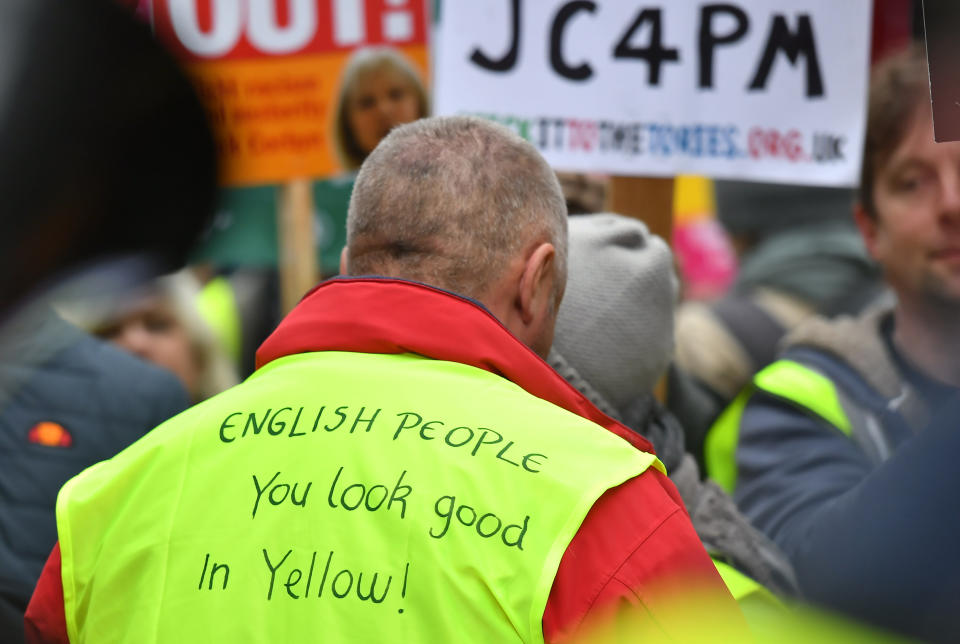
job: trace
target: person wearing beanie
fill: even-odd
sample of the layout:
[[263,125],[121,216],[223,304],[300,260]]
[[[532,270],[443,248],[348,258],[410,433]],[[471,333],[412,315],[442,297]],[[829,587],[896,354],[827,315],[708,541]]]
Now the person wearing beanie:
[[[670,250],[663,240],[649,233],[643,222],[614,214],[595,214],[570,217],[569,281],[558,318],[554,343],[555,352],[577,367],[578,374],[596,390],[595,401],[606,413],[617,416],[617,410],[628,410],[636,406],[639,392],[652,392],[672,356],[674,347],[674,308],[678,287]],[[661,458],[665,458],[660,445],[656,445]]]
[[736,281],[728,293],[713,302],[686,300],[677,311],[677,352],[668,387],[668,407],[678,414],[688,432],[688,448],[702,459],[702,441],[719,414],[758,371],[776,359],[778,346],[786,333],[814,315],[834,316],[859,312],[883,296],[884,288],[876,263],[870,258],[852,219],[854,191],[844,188],[817,187],[719,180],[715,184],[717,216],[732,238],[740,259]]
[[728,564],[778,594],[791,595],[795,589],[793,570],[774,544],[751,526],[735,507],[731,498],[713,483],[701,481],[696,461],[685,452],[683,428],[658,402],[652,393],[672,358],[674,346],[674,305],[679,291],[670,249],[662,239],[650,233],[642,221],[614,214],[604,213],[571,217],[569,224],[569,275],[564,299],[558,314],[554,343],[547,362],[600,409],[651,441],[681,495],[699,537],[716,561]]

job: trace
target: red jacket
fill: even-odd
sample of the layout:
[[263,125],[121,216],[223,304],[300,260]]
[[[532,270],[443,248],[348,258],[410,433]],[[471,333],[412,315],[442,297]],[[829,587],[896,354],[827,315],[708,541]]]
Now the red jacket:
[[[474,302],[422,284],[374,278],[350,278],[327,281],[310,292],[262,345],[257,354],[257,367],[288,354],[328,350],[374,353],[412,353],[471,365],[506,377],[530,393],[595,422],[641,449],[653,453],[653,448],[644,438],[601,413],[532,351],[507,331],[493,315]],[[639,626],[671,631],[669,614],[676,618],[677,593],[696,592],[699,598],[709,595],[719,609],[732,615],[740,614],[694,531],[676,489],[666,476],[653,468],[607,492],[594,504],[563,556],[543,616],[543,631],[548,643],[571,639],[583,625],[625,610],[640,621]],[[25,615],[28,642],[68,642],[65,625],[59,546],[51,554]]]

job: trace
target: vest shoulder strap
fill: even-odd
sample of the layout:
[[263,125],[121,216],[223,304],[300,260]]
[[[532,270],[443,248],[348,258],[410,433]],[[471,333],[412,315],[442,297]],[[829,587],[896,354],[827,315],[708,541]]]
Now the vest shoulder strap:
[[736,486],[737,476],[736,453],[742,416],[747,403],[754,393],[761,391],[815,415],[848,437],[852,437],[853,427],[836,385],[825,375],[798,362],[786,359],[777,361],[760,371],[749,384],[721,414],[708,432],[705,442],[705,463],[708,476],[717,482],[725,491],[732,494]]
[[852,432],[852,425],[845,411],[837,388],[831,380],[821,373],[800,363],[790,360],[780,360],[761,371],[753,380],[757,389],[773,395],[786,401],[796,404],[813,413],[849,437]]

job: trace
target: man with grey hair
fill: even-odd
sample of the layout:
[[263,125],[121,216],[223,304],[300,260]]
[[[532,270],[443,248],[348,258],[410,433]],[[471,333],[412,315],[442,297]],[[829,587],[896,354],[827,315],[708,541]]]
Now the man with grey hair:
[[[427,120],[396,128],[363,163],[350,206],[348,244],[340,260],[347,276],[320,284],[286,317],[258,351],[258,370],[246,382],[181,414],[129,450],[73,479],[61,493],[58,506],[68,629],[73,642],[117,633],[148,634],[157,641],[299,641],[322,635],[327,641],[562,641],[614,616],[633,616],[631,635],[650,633],[683,639],[695,621],[677,607],[678,597],[718,602],[710,620],[728,613],[739,627],[739,612],[699,542],[676,492],[645,440],[601,413],[545,363],[565,279],[566,221],[559,185],[534,148],[509,131],[480,120],[456,117]],[[116,610],[117,598],[131,596],[151,610]],[[105,559],[128,543],[138,545],[127,557]],[[223,620],[224,611],[243,605],[243,615]]]
[[[358,174],[350,204],[347,225],[347,244],[341,258],[341,274],[400,277],[434,285],[484,303],[501,322],[541,356],[545,356],[552,340],[554,318],[566,281],[567,228],[565,203],[556,176],[532,146],[506,130],[474,117],[424,119],[396,130],[382,142]],[[519,281],[521,290],[516,311],[506,294]]]

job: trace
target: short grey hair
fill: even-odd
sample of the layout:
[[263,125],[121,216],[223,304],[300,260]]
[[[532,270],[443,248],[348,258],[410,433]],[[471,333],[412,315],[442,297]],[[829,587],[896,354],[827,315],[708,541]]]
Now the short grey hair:
[[556,250],[556,305],[566,282],[567,214],[563,194],[555,174],[534,147],[509,129],[475,117],[430,117],[394,129],[367,158],[358,174],[350,202],[347,222],[348,274],[374,274],[411,279],[438,286],[478,300],[501,275],[510,260],[535,241],[551,242]]

